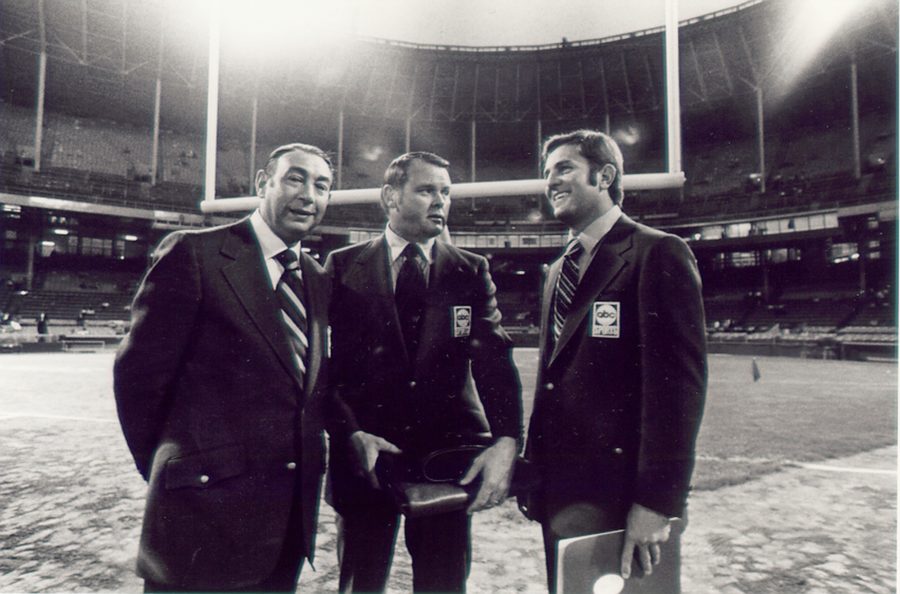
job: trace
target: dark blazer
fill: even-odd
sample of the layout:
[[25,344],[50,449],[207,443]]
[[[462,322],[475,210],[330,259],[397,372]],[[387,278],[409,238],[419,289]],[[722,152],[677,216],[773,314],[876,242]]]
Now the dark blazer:
[[332,322],[333,337],[332,386],[328,426],[331,442],[329,470],[332,483],[332,499],[338,510],[352,503],[365,504],[368,496],[362,479],[353,476],[354,461],[349,450],[349,435],[359,429],[381,436],[413,456],[441,448],[484,440],[489,430],[493,437],[508,436],[521,438],[521,403],[519,377],[511,357],[512,341],[502,327],[486,259],[443,242],[435,241],[420,342],[415,362],[409,360],[395,305],[386,239],[382,236],[369,242],[354,245],[331,253],[325,267],[333,279]]
[[300,258],[309,315],[309,359],[304,391],[296,383],[289,345],[258,242],[247,219],[231,225],[200,231],[179,231],[163,239],[133,303],[131,331],[123,343],[115,361],[115,394],[120,422],[139,472],[150,483],[138,559],[138,574],[161,584],[216,590],[257,583],[271,574],[287,532],[290,512],[300,506],[306,556],[312,560],[319,493],[324,466],[322,406],[326,385],[327,312],[330,286],[323,269],[305,254]]
[[587,530],[624,528],[624,515],[634,502],[671,517],[682,514],[693,466],[694,447],[704,404],[707,377],[705,331],[700,278],[691,249],[679,238],[638,224],[623,214],[599,245],[573,296],[573,303],[557,345],[551,345],[552,302],[562,258],[551,264],[543,292],[539,367],[534,410],[529,429],[527,456],[537,463],[543,474],[542,500],[538,500],[537,514],[545,518],[580,505],[598,506],[605,520]]

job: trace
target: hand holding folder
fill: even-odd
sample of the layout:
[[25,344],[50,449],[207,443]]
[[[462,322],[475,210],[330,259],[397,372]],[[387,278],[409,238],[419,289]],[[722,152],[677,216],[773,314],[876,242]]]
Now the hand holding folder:
[[566,594],[654,594],[680,594],[680,537],[683,530],[683,521],[674,517],[670,522],[671,531],[669,539],[661,545],[661,560],[650,575],[644,575],[639,561],[634,560],[630,579],[622,580],[620,573],[620,561],[625,539],[625,530],[620,530],[559,540],[557,552],[557,591]]

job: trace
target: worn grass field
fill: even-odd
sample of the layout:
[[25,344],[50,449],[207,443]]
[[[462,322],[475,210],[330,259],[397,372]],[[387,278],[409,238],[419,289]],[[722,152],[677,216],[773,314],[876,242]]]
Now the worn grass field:
[[[893,592],[896,477],[890,475],[893,462],[880,474],[805,473],[803,463],[839,458],[875,451],[896,442],[897,408],[897,370],[895,365],[851,362],[760,358],[761,381],[753,383],[749,357],[710,357],[710,388],[704,421],[699,438],[692,527],[685,536],[684,592]],[[115,417],[111,377],[112,352],[89,354],[1,355],[0,365],[0,592],[141,591],[141,582],[133,572],[145,488],[128,455]],[[541,592],[544,581],[539,529],[519,515],[512,501],[478,516],[472,525],[475,556],[468,589],[475,594],[504,591]],[[304,569],[299,591],[326,592],[336,589],[334,514],[323,504],[316,572]],[[537,352],[522,348],[514,353],[522,375],[527,413],[531,410]],[[409,560],[399,545],[389,592],[410,590]],[[863,457],[857,464],[867,469],[878,461]]]
[[[709,384],[707,401],[698,441],[698,458],[694,478],[696,489],[714,489],[724,485],[735,484],[796,462],[809,462],[850,455],[897,443],[897,368],[894,364],[767,357],[756,358],[761,378],[754,383],[751,370],[752,358],[745,356],[711,355],[709,359]],[[530,413],[538,356],[534,349],[518,349],[515,357],[521,373],[527,413]]]

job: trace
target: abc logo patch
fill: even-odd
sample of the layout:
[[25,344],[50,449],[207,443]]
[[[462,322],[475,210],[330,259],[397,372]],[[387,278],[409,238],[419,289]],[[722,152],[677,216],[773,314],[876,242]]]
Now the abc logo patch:
[[604,302],[594,302],[592,305],[590,336],[598,338],[618,338],[620,335],[620,302]]
[[471,323],[472,311],[470,306],[455,306],[452,308],[453,314],[453,337],[468,337],[471,332]]

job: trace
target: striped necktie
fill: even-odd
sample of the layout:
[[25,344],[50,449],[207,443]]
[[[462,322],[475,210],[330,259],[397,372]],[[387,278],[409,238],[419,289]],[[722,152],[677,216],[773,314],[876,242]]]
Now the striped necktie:
[[287,333],[291,346],[298,372],[298,382],[301,389],[306,371],[307,354],[309,347],[307,335],[308,328],[307,313],[302,298],[304,293],[301,273],[297,256],[292,250],[288,249],[278,254],[276,258],[284,267],[283,273],[276,287],[276,293]]
[[567,316],[571,307],[573,297],[579,281],[579,268],[578,261],[583,251],[583,245],[576,239],[572,241],[565,254],[556,289],[553,325],[553,331],[554,341],[558,340]]

